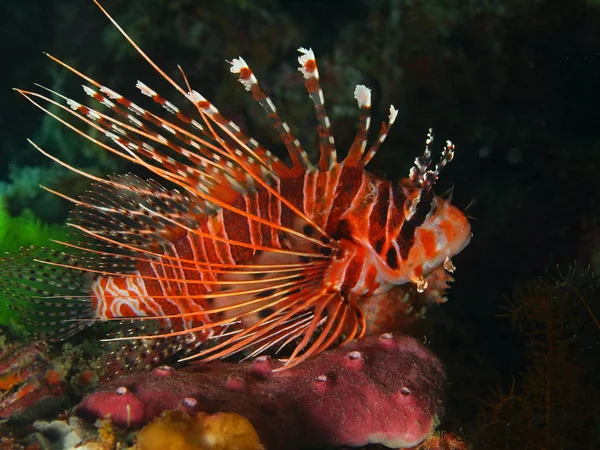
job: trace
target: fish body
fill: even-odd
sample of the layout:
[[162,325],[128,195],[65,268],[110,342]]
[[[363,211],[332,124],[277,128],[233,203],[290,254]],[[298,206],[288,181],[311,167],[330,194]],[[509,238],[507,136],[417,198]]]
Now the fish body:
[[[438,197],[434,200],[439,217],[418,229],[412,242],[402,241],[399,236],[404,219],[403,205],[411,195],[410,183],[405,180],[396,185],[361,169],[341,167],[326,173],[317,172],[281,181],[280,194],[303,210],[309,218],[337,240],[339,248],[330,257],[329,266],[318,280],[318,285],[329,291],[338,291],[348,297],[360,298],[384,293],[394,286],[410,282],[416,276],[426,276],[459,250],[469,237],[457,236],[458,232],[468,232],[468,227],[457,228],[464,216],[448,202]],[[95,315],[103,319],[146,315],[151,316],[201,311],[208,306],[223,307],[261,296],[284,272],[247,274],[234,271],[226,274],[198,270],[192,265],[167,268],[168,261],[163,258],[157,263],[145,261],[138,263],[134,274],[123,277],[97,277],[92,287]],[[210,237],[200,237],[193,232],[186,232],[170,243],[173,255],[193,261],[237,265],[307,264],[317,260],[308,256],[282,254],[226,244],[216,245]],[[295,237],[281,236],[268,226],[253,226],[253,222],[227,210],[222,210],[198,224],[198,229],[207,234],[225,236],[256,245],[292,249],[299,252],[319,252],[319,246]],[[314,231],[308,223],[290,214],[281,214],[282,206],[272,195],[263,190],[239,196],[232,205],[247,212],[261,216],[304,234],[313,235]],[[244,289],[235,283],[254,280],[253,287],[257,294],[236,294]],[[154,301],[163,297],[184,297],[176,302]],[[191,328],[198,324],[193,315],[184,326]],[[243,319],[245,324],[256,322],[255,314]],[[224,311],[225,316],[232,317],[240,311]],[[161,281],[160,276],[179,281]],[[210,297],[211,293],[230,296]]]
[[[171,115],[167,119],[142,107],[55,58],[51,58],[85,80],[84,91],[105,109],[94,109],[56,93],[57,101],[33,91],[18,90],[23,96],[78,133],[109,151],[150,171],[171,187],[129,174],[100,179],[72,167],[36,147],[57,162],[95,181],[91,190],[74,202],[76,206],[68,223],[84,237],[79,243],[66,243],[66,252],[34,250],[3,259],[0,270],[17,308],[41,329],[65,337],[96,321],[129,321],[136,325],[115,339],[154,345],[162,356],[183,352],[187,358],[216,359],[244,350],[252,356],[291,345],[287,368],[330,347],[364,335],[366,323],[360,304],[399,285],[413,282],[420,292],[427,287],[426,275],[441,267],[453,271],[450,258],[462,250],[472,237],[468,220],[450,201],[434,195],[432,189],[442,169],[454,157],[454,145],[447,140],[438,163],[432,167],[431,147],[434,135],[429,131],[425,148],[406,179],[391,182],[364,169],[384,140],[398,112],[392,107],[374,145],[367,149],[371,102],[370,89],[358,85],[354,94],[360,111],[357,135],[345,158],[338,159],[313,51],[301,48],[298,60],[308,93],[314,104],[318,127],[320,157],[317,164],[312,162],[242,57],[231,61],[231,70],[267,113],[288,151],[291,164],[286,164],[221,115],[217,108],[188,85],[184,89],[160,70],[99,5],[137,51],[197,109],[197,117],[190,116],[140,81],[137,88]],[[53,103],[69,115],[101,132],[105,140],[98,140],[45,108],[41,101]]]

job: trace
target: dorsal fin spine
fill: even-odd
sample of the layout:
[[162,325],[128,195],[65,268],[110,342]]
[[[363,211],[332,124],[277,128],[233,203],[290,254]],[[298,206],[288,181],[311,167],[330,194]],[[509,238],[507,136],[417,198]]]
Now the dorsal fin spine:
[[[278,224],[274,224],[263,218],[250,214],[216,198],[198,191],[196,186],[190,186],[186,180],[177,174],[148,163],[135,156],[131,155],[127,149],[128,141],[123,139],[111,132],[108,132],[92,121],[70,109],[54,101],[34,92],[18,90],[21,94],[38,107],[75,132],[105,149],[125,159],[145,167],[160,176],[177,184],[187,190],[198,193],[202,198],[219,206],[233,211],[243,216],[268,226],[274,227],[325,247],[331,247],[336,244],[332,241],[324,243],[318,239],[307,236],[300,232]],[[35,102],[30,96],[39,97],[67,111],[93,127],[104,133],[117,145],[125,151],[120,151],[93,138]],[[255,174],[251,170],[246,170],[252,177],[295,212],[308,221],[313,222],[274,190],[265,180],[263,174]],[[94,177],[67,164],[52,156],[30,141],[38,150],[60,164],[72,170],[96,181],[102,181],[99,177]],[[247,168],[244,162],[233,151],[231,157],[242,167]],[[323,230],[323,236],[328,236]],[[315,223],[315,228],[320,229]]]
[[312,49],[306,49],[301,47],[297,50],[302,54],[297,58],[300,65],[298,69],[302,74],[305,79],[305,87],[314,105],[315,113],[318,123],[318,131],[320,147],[320,157],[318,165],[319,169],[323,171],[330,170],[337,162],[337,158],[334,138],[332,133],[330,121],[325,109],[325,102],[319,79],[319,74],[314,54]]
[[358,167],[363,167],[367,165],[373,158],[378,150],[380,146],[385,140],[388,134],[389,130],[395,121],[397,117],[398,112],[393,105],[390,105],[389,114],[387,123],[385,122],[382,123],[378,137],[376,141],[366,153],[360,162]]
[[357,165],[363,156],[367,143],[367,137],[370,126],[371,96],[371,90],[363,85],[357,85],[354,94],[360,110],[356,135],[347,156],[344,160],[344,166],[353,167]]

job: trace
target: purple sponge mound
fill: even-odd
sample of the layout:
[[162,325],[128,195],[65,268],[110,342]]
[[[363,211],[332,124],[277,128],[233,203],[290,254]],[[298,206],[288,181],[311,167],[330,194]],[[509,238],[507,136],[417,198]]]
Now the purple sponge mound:
[[202,411],[207,413],[234,412],[249,418],[267,449],[315,447],[327,445],[361,446],[371,443],[380,443],[393,448],[415,446],[431,435],[443,412],[443,393],[445,386],[445,375],[441,363],[431,352],[411,337],[386,333],[378,337],[369,337],[321,354],[291,369],[273,372],[283,364],[264,355],[246,363],[236,364],[217,362],[199,363],[178,371],[167,366],[159,367],[150,372],[134,374],[109,382],[83,400],[77,409],[78,414],[91,420],[108,416],[118,426],[140,427],[166,410]]

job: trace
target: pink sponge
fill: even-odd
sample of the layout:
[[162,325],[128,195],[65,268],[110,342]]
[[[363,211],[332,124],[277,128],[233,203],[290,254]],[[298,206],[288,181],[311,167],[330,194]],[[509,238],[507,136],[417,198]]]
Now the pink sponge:
[[82,416],[95,420],[109,415],[117,426],[139,427],[166,410],[202,411],[207,413],[234,412],[247,417],[257,430],[263,443],[270,449],[314,447],[326,445],[362,446],[371,443],[380,443],[390,447],[413,447],[431,435],[443,412],[444,371],[438,359],[412,337],[386,333],[378,337],[371,337],[352,342],[341,348],[323,353],[289,370],[271,372],[282,364],[264,355],[248,363],[234,364],[217,362],[193,365],[179,371],[163,365],[147,373],[135,374],[109,382],[83,400],[76,411]]

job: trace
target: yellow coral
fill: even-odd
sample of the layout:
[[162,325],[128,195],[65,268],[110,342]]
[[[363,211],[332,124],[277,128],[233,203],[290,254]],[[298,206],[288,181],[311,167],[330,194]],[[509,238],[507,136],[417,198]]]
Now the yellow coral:
[[114,448],[115,442],[115,438],[114,429],[112,424],[110,420],[102,420],[97,422],[98,430],[99,437],[102,443],[106,444],[106,448]]
[[169,411],[139,431],[136,437],[136,450],[264,450],[257,433],[251,424],[245,417],[232,413],[218,413],[211,415],[200,413],[192,416],[180,411]]

